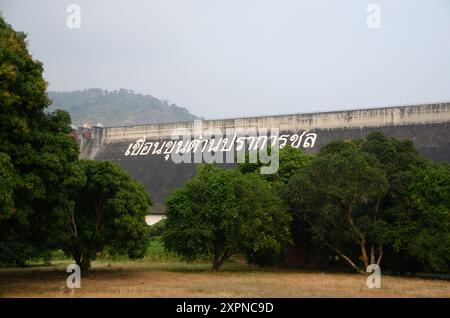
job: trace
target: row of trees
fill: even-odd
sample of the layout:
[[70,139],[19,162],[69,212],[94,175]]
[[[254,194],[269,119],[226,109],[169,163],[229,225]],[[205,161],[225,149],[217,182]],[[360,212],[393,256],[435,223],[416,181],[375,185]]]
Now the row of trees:
[[56,249],[61,249],[73,257],[83,270],[87,269],[98,252],[109,246],[115,253],[124,253],[132,257],[140,257],[144,255],[148,228],[144,220],[151,202],[142,185],[134,181],[120,167],[108,162],[78,161],[79,149],[71,136],[70,117],[65,111],[46,112],[50,102],[45,92],[47,85],[42,76],[43,69],[42,64],[32,59],[27,50],[24,34],[15,32],[0,16],[0,205],[0,264],[23,266],[31,258],[49,258],[50,252]]
[[[379,133],[373,133],[363,140],[333,142],[323,147],[318,155],[312,157],[288,146],[280,152],[280,167],[277,174],[265,176],[258,175],[259,164],[244,164],[235,169],[224,170],[210,165],[203,166],[197,175],[171,194],[167,202],[167,218],[162,237],[166,247],[191,260],[200,257],[211,257],[215,271],[234,253],[244,254],[249,262],[263,265],[280,264],[293,243],[316,244],[322,248],[327,258],[336,256],[358,272],[370,263],[383,263],[384,268],[403,271],[419,270],[448,271],[450,262],[450,166],[436,164],[419,155],[411,142],[387,138]],[[0,16],[0,263],[21,266],[31,258],[41,257],[48,258],[51,251],[61,249],[73,257],[83,270],[87,270],[97,253],[108,247],[110,251],[136,258],[144,256],[149,231],[144,219],[151,203],[144,188],[118,166],[108,162],[78,161],[79,149],[71,137],[70,116],[64,111],[46,112],[50,102],[45,93],[46,83],[42,76],[43,66],[31,57],[27,50],[24,34],[15,32]]]
[[163,237],[166,247],[189,259],[211,255],[215,270],[231,255],[237,253],[246,255],[248,262],[263,265],[268,265],[282,262],[292,243],[298,243],[302,246],[313,245],[322,249],[325,260],[334,259],[358,272],[364,272],[369,264],[383,264],[384,269],[403,272],[423,270],[441,272],[450,270],[450,167],[446,164],[436,164],[418,154],[411,141],[388,138],[378,131],[361,140],[334,141],[324,146],[316,156],[308,155],[288,146],[280,151],[280,168],[277,174],[262,176],[258,174],[260,164],[241,164],[235,169],[224,170],[209,164],[200,168],[198,174],[170,196],[167,202],[168,209]]
[[411,141],[403,141],[386,137],[380,133],[372,133],[364,140],[332,142],[323,148],[318,155],[307,168],[299,171],[288,183],[284,197],[297,223],[297,228],[306,232],[307,238],[319,243],[329,251],[336,254],[357,271],[362,271],[370,264],[375,263],[380,264],[384,258],[384,268],[402,272],[419,270],[446,271],[450,270],[450,167],[446,164],[439,165],[428,160],[417,153]]

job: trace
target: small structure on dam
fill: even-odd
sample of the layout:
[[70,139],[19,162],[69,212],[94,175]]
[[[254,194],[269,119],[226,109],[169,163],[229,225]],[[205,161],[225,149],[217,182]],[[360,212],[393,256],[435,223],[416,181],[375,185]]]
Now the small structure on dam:
[[[195,160],[199,154],[202,162],[206,157],[224,164],[233,164],[228,160],[234,152],[256,150],[268,145],[282,148],[288,144],[308,152],[317,152],[321,146],[332,140],[362,138],[372,131],[378,130],[391,137],[411,139],[419,152],[433,160],[450,162],[450,103],[429,104],[313,113],[214,120],[191,122],[114,127],[104,127],[100,124],[92,125],[85,125],[74,130],[74,136],[79,142],[82,159],[109,160],[120,165],[134,177],[145,185],[154,203],[152,214],[164,214],[164,200],[171,191],[180,186],[189,178],[194,175],[196,170]],[[173,156],[184,159],[177,161]]]

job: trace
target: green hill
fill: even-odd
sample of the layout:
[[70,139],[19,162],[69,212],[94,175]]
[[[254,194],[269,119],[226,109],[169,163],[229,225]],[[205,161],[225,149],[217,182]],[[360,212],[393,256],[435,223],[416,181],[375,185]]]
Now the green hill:
[[61,92],[48,92],[48,96],[52,99],[53,103],[49,108],[50,111],[57,109],[67,110],[71,116],[73,124],[78,125],[87,122],[94,123],[101,123],[105,126],[135,125],[151,123],[161,123],[185,121],[190,121],[199,118],[190,113],[187,109],[158,99],[150,95],[137,94],[130,90],[124,89],[111,91],[95,88],[81,91]]

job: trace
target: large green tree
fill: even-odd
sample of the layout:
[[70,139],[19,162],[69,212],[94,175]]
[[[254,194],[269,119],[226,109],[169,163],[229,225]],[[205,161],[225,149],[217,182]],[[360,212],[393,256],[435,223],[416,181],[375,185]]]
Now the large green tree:
[[393,256],[390,265],[394,270],[403,272],[423,270],[427,271],[446,272],[450,271],[450,166],[446,164],[442,165],[431,163],[424,167],[416,167],[406,173],[402,180],[409,180],[402,186],[397,188],[392,194],[395,204],[390,205],[385,214],[386,224],[379,229],[379,234],[383,236],[391,248]]
[[82,187],[74,192],[75,207],[68,220],[68,227],[69,235],[63,246],[64,251],[72,255],[78,265],[86,272],[97,255],[107,247],[113,253],[125,255],[133,259],[144,257],[147,245],[149,228],[145,221],[145,217],[149,212],[151,201],[142,184],[135,181],[119,166],[110,162],[87,161],[81,160],[80,165],[85,176],[86,181]]
[[322,148],[316,160],[309,166],[292,177],[286,191],[286,199],[295,217],[294,223],[304,236],[311,237],[344,259],[354,268],[358,270],[370,263],[380,263],[383,258],[384,269],[405,272],[422,270],[433,271],[449,271],[449,192],[449,170],[448,165],[435,164],[418,153],[411,141],[387,137],[379,132],[372,132],[365,139],[349,141],[334,141]]
[[[295,148],[290,145],[287,145],[278,151],[278,157],[279,164],[278,169],[275,173],[262,175],[261,176],[272,184],[274,189],[279,196],[282,197],[292,176],[304,169],[311,163],[315,156],[311,154],[304,153],[301,149]],[[299,246],[305,249],[311,245],[311,235],[305,229],[305,225],[298,218],[296,221],[291,223],[291,231],[294,247]],[[238,164],[238,168],[243,174],[254,173],[258,173],[261,167],[265,165],[259,160],[255,163],[249,163],[249,155],[247,152],[246,157],[246,162]],[[266,261],[269,261],[273,258],[269,254]],[[267,151],[270,153],[272,149],[270,146]],[[262,257],[259,261],[263,261]]]
[[[419,153],[411,140],[392,138],[386,136],[380,132],[375,131],[371,133],[364,139],[359,141],[359,146],[361,151],[371,154],[377,158],[386,174],[389,182],[389,190],[379,203],[378,212],[378,219],[380,219],[375,230],[376,234],[381,240],[385,261],[383,265],[387,270],[404,271],[424,270],[423,263],[419,262],[417,258],[411,255],[410,250],[405,248],[398,248],[398,244],[393,245],[393,238],[403,233],[401,229],[395,226],[399,231],[388,231],[394,223],[398,225],[404,224],[404,228],[414,228],[417,220],[412,217],[402,219],[403,214],[400,210],[409,196],[411,184],[415,181],[416,175],[422,174],[423,169],[427,169],[428,166],[433,165],[431,161]],[[415,217],[419,217],[420,213],[414,213]],[[412,211],[411,207],[408,211]]]
[[245,253],[250,262],[259,263],[260,260],[268,261],[267,254],[279,256],[290,243],[290,216],[286,211],[280,198],[274,194],[271,185],[257,174],[248,174],[244,175],[235,169],[221,169],[213,165],[204,165],[199,169],[198,174],[186,182],[184,186],[174,191],[167,200],[167,218],[163,237],[164,243],[167,248],[176,252],[189,261],[199,257],[212,257],[212,270],[218,270],[223,263],[232,255],[236,253]]
[[70,116],[62,110],[47,114],[46,109],[50,103],[45,93],[46,83],[42,76],[43,68],[41,63],[34,60],[27,50],[24,33],[16,32],[0,16],[0,162],[0,186],[2,190],[0,201],[0,262],[23,265],[29,257],[38,256],[44,252],[56,247],[65,234],[63,225],[73,206],[69,196],[69,190],[84,180],[77,166],[78,148],[71,137]]
[[[386,177],[377,159],[369,154],[359,151],[358,146],[350,142],[336,141],[323,147],[317,158],[308,166],[292,177],[286,189],[285,198],[296,219],[306,224],[313,238],[343,259],[357,271],[363,271],[370,263],[369,245],[377,243],[375,238],[371,234],[378,220],[376,216],[378,212],[379,202],[386,192],[388,185]],[[381,258],[382,253],[380,250],[377,258]],[[357,250],[352,246],[358,246]]]

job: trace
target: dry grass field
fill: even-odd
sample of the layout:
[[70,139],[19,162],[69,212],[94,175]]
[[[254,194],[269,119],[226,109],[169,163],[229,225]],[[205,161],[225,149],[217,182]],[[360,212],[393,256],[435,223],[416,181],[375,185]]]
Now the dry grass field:
[[219,272],[210,272],[207,264],[164,263],[150,262],[95,263],[89,275],[81,277],[81,289],[67,290],[66,285],[65,263],[61,262],[53,266],[45,267],[32,267],[24,269],[0,269],[0,297],[450,297],[450,281],[446,280],[399,277],[383,275],[381,289],[368,289],[366,285],[366,276],[355,274],[347,274],[303,271],[299,270],[265,270],[249,268],[241,264],[228,264]]

